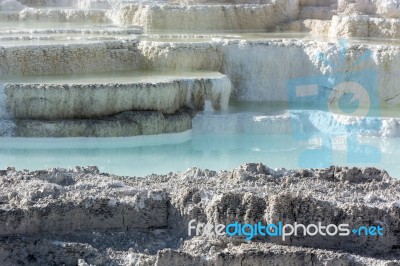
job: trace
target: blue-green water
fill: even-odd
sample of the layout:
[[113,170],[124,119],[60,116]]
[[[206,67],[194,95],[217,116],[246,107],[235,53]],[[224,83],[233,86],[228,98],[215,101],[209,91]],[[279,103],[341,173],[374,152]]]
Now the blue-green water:
[[[318,140],[324,135],[314,135],[308,140],[298,141],[290,134],[273,135],[269,134],[198,134],[192,131],[184,133],[144,137],[116,138],[76,138],[62,139],[4,138],[0,139],[0,168],[14,165],[18,169],[43,169],[51,167],[68,167],[94,165],[98,166],[101,171],[120,175],[143,176],[153,173],[164,174],[173,171],[183,171],[192,166],[217,170],[231,169],[243,163],[250,162],[261,162],[272,168],[297,168],[305,166],[316,167],[326,167],[332,164],[343,165],[373,166],[386,169],[393,177],[400,177],[400,165],[398,161],[400,153],[400,139],[383,139],[375,137],[364,137],[360,141],[376,147],[381,151],[382,158],[379,162],[369,163],[348,163],[347,158],[347,151],[345,143],[339,139],[333,141],[332,148],[321,145]],[[305,163],[303,159],[303,151],[312,151],[311,155]],[[327,154],[332,154],[332,160],[323,157]]]
[[[345,128],[341,122],[333,117],[330,113],[306,106],[293,110],[288,110],[287,105],[280,103],[249,103],[245,104],[232,102],[229,110],[216,112],[208,111],[199,113],[193,120],[193,130],[182,133],[175,134],[121,138],[0,138],[0,170],[12,165],[20,170],[25,169],[31,170],[58,167],[69,167],[94,165],[99,167],[100,171],[119,175],[144,176],[154,173],[161,174],[178,171],[186,171],[190,166],[215,170],[226,170],[234,168],[244,163],[263,163],[272,168],[284,168],[288,169],[328,167],[332,165],[349,166],[372,166],[386,170],[394,177],[400,178],[400,165],[397,160],[400,156],[400,126],[398,126],[398,107],[382,108],[382,118],[366,118],[366,122],[353,130],[358,137],[349,139],[347,135],[342,132]],[[380,121],[386,125],[385,132],[391,137],[385,137],[379,132],[369,132],[368,128]],[[355,140],[360,145],[352,145]]]

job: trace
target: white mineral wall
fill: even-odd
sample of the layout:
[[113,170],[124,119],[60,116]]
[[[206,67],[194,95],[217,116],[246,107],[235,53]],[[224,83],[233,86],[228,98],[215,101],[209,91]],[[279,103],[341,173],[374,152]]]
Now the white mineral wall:
[[284,25],[278,25],[279,29],[295,31],[309,31],[317,35],[336,37],[351,37],[398,38],[400,27],[400,2],[391,0],[350,0],[328,1],[322,1],[306,0],[300,2],[300,13],[299,20],[293,20],[289,23]]
[[148,69],[167,69],[190,70],[197,70],[218,71],[222,65],[223,61],[223,55],[219,49],[220,43],[216,42],[188,43],[176,43],[160,42],[142,41],[138,43],[138,49],[143,59],[141,66]]
[[136,68],[140,68],[139,63],[141,61],[140,54],[137,50],[135,44],[131,42],[105,42],[101,43],[76,44],[58,45],[49,45],[0,47],[0,74],[7,75],[26,75],[49,74],[78,73],[100,72],[124,70]]
[[[345,58],[337,44],[295,41],[297,42],[267,43],[258,43],[226,44],[223,49],[224,57],[223,71],[232,81],[235,95],[238,99],[245,100],[288,101],[288,82],[294,78],[311,78],[315,76],[333,80],[339,75],[344,75],[350,81],[363,79],[361,70],[371,70],[375,72],[377,77],[377,87],[382,104],[400,104],[398,80],[400,73],[400,49],[396,47],[364,46],[355,45],[348,48]],[[327,58],[323,60],[319,59],[321,55]],[[369,48],[372,55],[367,55]],[[251,64],[243,63],[244,62],[251,62]]]
[[369,1],[363,0],[338,0],[338,12],[346,14],[362,13],[372,15],[378,15],[382,17],[391,18],[400,18],[400,5],[399,1],[395,0],[367,0]]
[[[365,46],[353,45],[349,47],[344,58],[339,44],[308,41],[229,41],[217,40],[211,43],[198,43],[194,45],[186,43],[153,43],[139,44],[139,48],[146,59],[144,64],[151,68],[182,69],[190,69],[197,70],[206,68],[226,74],[232,82],[232,95],[237,99],[244,101],[288,101],[288,82],[294,78],[307,78],[315,76],[323,76],[327,79],[344,74],[349,79],[358,79],[359,71],[368,69],[376,72],[381,103],[388,104],[396,104],[400,103],[398,80],[400,73],[398,66],[400,62],[400,48],[393,46]],[[368,50],[372,51],[360,63],[354,65]],[[319,59],[321,55],[326,57],[326,61]]]
[[219,30],[265,30],[268,28],[273,27],[278,23],[285,22],[298,18],[299,8],[298,0],[290,0],[288,1],[276,1],[272,4],[265,4],[261,5],[257,4],[227,5],[216,4],[202,5],[178,5],[156,4],[129,4],[111,11],[107,14],[114,23],[122,25],[139,25],[148,30],[190,31]]
[[350,16],[333,16],[329,29],[330,30],[324,31],[318,31],[318,29],[313,29],[313,32],[321,34],[326,34],[333,37],[361,37],[365,38],[369,37],[378,38],[396,38],[400,37],[399,28],[400,30],[400,20],[398,19],[390,18],[372,17],[364,15],[352,15]]
[[95,23],[108,22],[109,20],[105,15],[105,11],[101,10],[91,10],[69,9],[45,9],[25,8],[17,16],[13,17],[8,17],[7,20],[8,21],[13,18],[19,21],[34,21],[49,22],[49,21],[74,23]]
[[222,67],[222,72],[226,73],[231,80],[234,88],[233,95],[238,99],[244,101],[287,101],[287,83],[292,78],[318,74],[319,70],[317,66],[313,65],[307,53],[301,43],[293,43],[289,46],[279,42],[257,42],[236,41],[232,42],[225,42],[222,46],[221,50],[224,60]]

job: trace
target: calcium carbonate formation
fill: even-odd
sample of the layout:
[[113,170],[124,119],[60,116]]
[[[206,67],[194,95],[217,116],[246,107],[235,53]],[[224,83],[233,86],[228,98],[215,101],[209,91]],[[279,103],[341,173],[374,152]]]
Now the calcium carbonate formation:
[[[343,132],[378,137],[400,138],[400,118],[374,112],[365,119],[365,110],[383,110],[400,105],[400,2],[395,0],[56,0],[0,0],[0,136],[23,137],[115,137],[185,132],[192,129],[194,133],[220,133],[267,134]],[[301,170],[271,169],[261,164],[247,164],[230,171],[219,172],[190,168],[186,172],[142,177],[122,177],[100,172],[96,167],[34,171],[0,170],[0,265],[328,265],[400,265],[400,181],[392,178],[384,170],[341,167]],[[190,221],[207,224],[303,223],[346,224],[352,230],[346,235],[291,236],[286,239],[257,236],[251,243],[242,238],[204,234],[188,235]],[[268,114],[253,112],[230,113],[228,107],[231,102],[265,104],[282,103],[289,108]],[[324,106],[319,111],[293,110],[307,96]],[[384,236],[371,234],[356,235],[365,226],[384,230]],[[349,115],[352,104],[343,109],[342,102],[362,104],[357,117]],[[66,141],[60,150],[79,150],[80,146]],[[5,149],[21,139],[4,138]],[[40,141],[31,145],[31,151],[35,154]],[[355,93],[345,94],[348,87]],[[159,163],[151,160],[150,167]]]
[[[90,129],[99,121],[111,128],[121,112],[138,112],[144,116],[138,123],[144,123],[146,112],[156,112],[162,116],[176,115],[182,126],[172,128],[186,130],[191,128],[186,119],[181,120],[179,113],[203,110],[206,102],[210,101],[214,110],[226,109],[230,98],[241,101],[270,101],[289,102],[288,80],[305,77],[322,76],[333,78],[339,73],[344,73],[344,79],[356,79],[364,69],[376,72],[380,106],[400,104],[398,83],[400,53],[396,41],[400,16],[399,5],[392,1],[336,1],[332,0],[316,1],[307,0],[273,1],[142,1],[94,0],[90,1],[70,0],[59,1],[53,0],[34,1],[24,0],[5,0],[0,3],[0,75],[5,77],[3,103],[16,126],[11,134],[18,136],[30,136],[29,131],[23,130],[23,126],[34,123],[39,130],[35,136],[59,136],[61,131],[83,136],[113,136],[141,134],[139,130],[109,131],[102,133]],[[147,70],[150,77],[155,70],[180,71],[207,71],[201,79],[186,75],[171,77],[164,82],[134,81],[108,80],[96,81],[90,76],[97,73],[109,74],[139,70]],[[357,38],[347,44],[345,54],[337,37],[371,38],[361,43]],[[33,78],[39,75],[63,75],[64,82],[43,78]],[[397,128],[390,132],[383,128],[384,136],[396,136]],[[163,129],[148,133],[165,133],[170,131]],[[373,38],[386,38],[376,43]],[[318,101],[325,101],[322,94]],[[361,57],[359,64],[353,64]]]
[[[132,129],[145,123],[154,111],[163,120],[163,126],[148,130],[146,134],[168,133],[169,116],[181,126],[172,126],[177,132],[192,128],[191,118],[198,111],[204,110],[205,104],[210,102],[213,110],[225,110],[230,99],[238,101],[289,102],[288,81],[297,78],[320,76],[334,79],[338,73],[344,73],[344,79],[357,79],[362,71],[368,70],[376,72],[380,106],[392,106],[400,103],[398,82],[400,54],[395,38],[399,32],[400,8],[396,1],[382,0],[371,1],[299,0],[274,1],[270,0],[195,1],[43,0],[4,0],[0,4],[0,75],[4,88],[2,107],[2,114],[12,118],[13,130],[5,130],[3,118],[1,134],[17,136],[122,136],[144,134],[144,131]],[[380,130],[382,136],[397,136],[397,119]],[[148,80],[129,80],[129,70],[133,78],[135,70],[147,71]],[[344,53],[341,45],[337,40],[341,37],[352,37]],[[123,112],[137,112],[135,120],[120,120]],[[113,131],[115,124],[123,121],[129,128]],[[103,133],[92,128],[99,123],[106,125]],[[124,72],[125,78],[103,79],[112,74],[117,76]],[[160,72],[166,72],[164,79],[153,82]],[[23,129],[28,125],[34,125],[35,132]],[[376,43],[373,38],[386,38]],[[199,78],[199,70],[203,76]]]

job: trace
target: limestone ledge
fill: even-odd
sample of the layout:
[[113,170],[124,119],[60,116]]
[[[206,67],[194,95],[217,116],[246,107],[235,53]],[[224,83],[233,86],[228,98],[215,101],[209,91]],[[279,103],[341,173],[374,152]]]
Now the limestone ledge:
[[80,73],[101,72],[125,70],[139,68],[140,63],[143,59],[138,51],[134,41],[109,41],[81,44],[75,44],[43,45],[31,46],[27,45],[23,46],[0,46],[0,73],[6,75],[25,75],[48,74],[75,73]]
[[294,21],[277,27],[277,29],[281,31],[302,32],[309,32],[314,36],[334,39],[335,38],[362,38],[371,39],[372,42],[377,41],[381,38],[384,38],[386,42],[390,42],[390,38],[395,42],[400,36],[399,32],[400,28],[400,19],[396,18],[391,18],[371,17],[367,15],[363,15],[341,16],[336,15],[330,20],[307,19]]
[[[315,76],[327,79],[333,78],[337,75],[344,75],[348,80],[360,79],[363,70],[370,70],[377,74],[377,86],[382,105],[394,105],[400,103],[398,80],[400,59],[400,49],[397,45],[371,43],[367,44],[350,44],[344,55],[338,43],[318,41],[281,39],[252,41],[215,39],[209,42],[192,43],[178,42],[139,41],[131,42],[117,41],[100,44],[95,44],[11,47],[0,48],[0,70],[2,75],[25,74],[84,73],[89,71],[104,72],[125,69],[137,69],[198,70],[217,71],[226,75],[232,83],[232,96],[236,99],[248,101],[288,101],[287,83],[294,78],[309,78]],[[318,54],[325,56],[328,60],[319,59]]]
[[143,82],[134,83],[108,84],[8,84],[4,85],[5,103],[9,115],[15,119],[61,119],[84,118],[93,118],[111,115],[126,111],[156,111],[166,114],[172,114],[184,107],[191,108],[195,110],[202,110],[208,100],[214,109],[218,110],[227,108],[231,89],[229,80],[222,74],[211,78],[181,78],[149,83]]
[[107,117],[101,117],[93,119],[34,120],[30,119],[18,119],[10,121],[12,127],[7,131],[1,133],[5,136],[10,135],[14,137],[125,137],[143,135],[148,135],[178,133],[192,129],[192,124],[191,119],[194,114],[193,111],[188,110],[186,111],[180,111],[172,115],[164,115],[158,112],[145,111],[137,112],[125,112],[115,115]]
[[20,21],[29,23],[30,22],[51,22],[74,23],[106,23],[111,21],[105,15],[106,10],[90,10],[68,9],[50,9],[46,8],[42,9],[29,8],[25,8],[21,11],[14,11],[0,12],[0,22],[7,22],[11,23]]
[[271,1],[267,1],[263,4],[256,4],[248,3],[236,4],[221,2],[212,4],[202,3],[204,4],[177,5],[148,3],[150,4],[127,4],[117,9],[110,11],[108,15],[113,22],[119,25],[140,25],[147,31],[158,30],[181,31],[240,30],[265,30],[269,28],[273,28],[276,24],[289,21],[299,13],[298,0],[292,0],[290,1],[277,1],[272,4]]

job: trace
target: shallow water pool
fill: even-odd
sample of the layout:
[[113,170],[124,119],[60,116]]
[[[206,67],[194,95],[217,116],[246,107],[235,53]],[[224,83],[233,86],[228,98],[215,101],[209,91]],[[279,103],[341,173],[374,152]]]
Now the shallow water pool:
[[[212,133],[201,133],[204,131],[201,116],[207,116],[206,112],[193,121],[193,130],[177,134],[150,136],[143,136],[124,138],[0,138],[0,168],[4,169],[8,166],[15,166],[18,170],[27,169],[31,170],[55,167],[69,167],[94,165],[98,166],[101,172],[133,176],[145,176],[153,173],[162,174],[177,171],[184,171],[190,167],[196,167],[217,170],[226,170],[234,168],[244,163],[255,162],[261,162],[272,168],[284,168],[288,169],[329,167],[330,165],[351,166],[374,166],[388,171],[391,176],[400,178],[400,165],[398,161],[400,153],[400,138],[358,137],[357,140],[360,145],[367,148],[355,149],[349,145],[346,138],[334,137],[328,146],[324,141],[330,133],[314,132],[309,132],[300,139],[289,133],[276,134],[264,132],[262,127],[256,127],[243,131],[227,131],[222,119],[234,114],[221,115],[221,120],[215,119],[208,120],[220,126],[220,130],[216,130]],[[247,113],[240,113],[245,117],[252,117]],[[351,162],[354,157],[358,158],[359,162]]]

